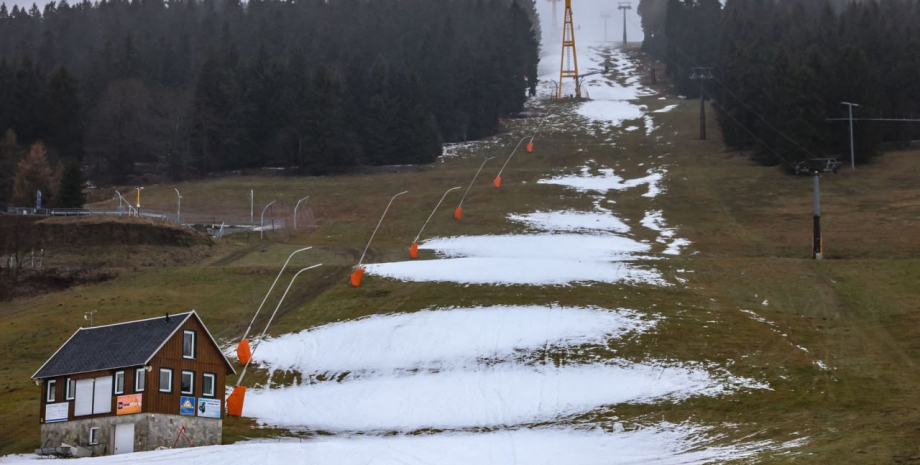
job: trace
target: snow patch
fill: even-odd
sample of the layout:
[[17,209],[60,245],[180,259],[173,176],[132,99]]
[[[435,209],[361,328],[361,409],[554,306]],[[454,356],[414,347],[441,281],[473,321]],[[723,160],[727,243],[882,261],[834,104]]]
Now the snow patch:
[[679,106],[675,104],[673,105],[669,105],[661,109],[653,111],[652,113],[666,113],[671,111],[678,107]]
[[533,228],[551,232],[611,232],[623,234],[629,232],[630,228],[625,223],[596,202],[595,206],[603,212],[592,213],[572,211],[538,212],[527,214],[511,214],[508,218],[513,221],[525,224]]
[[[248,441],[224,446],[211,446],[142,452],[124,455],[81,459],[79,463],[91,465],[99,463],[114,465],[190,463],[205,465],[249,465],[255,463],[305,463],[347,465],[381,464],[504,465],[515,463],[531,465],[619,465],[645,463],[664,465],[682,465],[712,463],[751,457],[764,450],[786,449],[804,444],[804,438],[779,444],[762,441],[724,445],[713,444],[720,438],[699,425],[663,423],[627,430],[617,423],[611,429],[541,428],[496,431],[487,433],[458,433],[386,436],[363,436],[322,437],[305,441],[277,439]],[[24,463],[38,456],[19,455],[0,457],[0,463]]]
[[669,285],[657,270],[643,268],[625,263],[552,259],[491,258],[470,257],[464,258],[397,262],[367,265],[365,269],[366,273],[398,280],[416,282],[451,282],[465,284],[488,285],[565,285],[576,283],[600,282],[609,283],[647,284],[662,286]]
[[530,351],[551,346],[569,346],[587,344],[599,344],[632,332],[643,332],[654,326],[656,321],[642,318],[635,312],[624,309],[614,311],[591,307],[528,306],[495,306],[428,310],[411,313],[371,316],[356,320],[331,324],[266,340],[260,346],[255,358],[273,369],[296,370],[305,375],[373,370],[440,369],[476,366],[480,359],[510,360],[520,351]]
[[475,370],[447,370],[436,372],[421,372],[403,376],[383,375],[266,390],[250,390],[244,408],[244,415],[254,417],[266,424],[294,429],[304,429],[334,432],[368,432],[415,431],[421,429],[449,429],[510,426],[557,420],[607,406],[625,403],[646,403],[722,394],[740,387],[761,388],[759,384],[743,379],[719,381],[704,368],[623,363],[623,365],[553,366],[491,365]]
[[626,180],[615,174],[613,169],[607,168],[600,168],[597,175],[591,174],[591,167],[583,166],[580,170],[582,174],[558,175],[550,178],[537,180],[539,184],[561,185],[582,192],[591,192],[606,193],[610,191],[621,191],[642,185],[648,185],[648,192],[643,197],[655,198],[662,190],[658,184],[663,178],[662,170],[652,171],[646,176],[641,178]]

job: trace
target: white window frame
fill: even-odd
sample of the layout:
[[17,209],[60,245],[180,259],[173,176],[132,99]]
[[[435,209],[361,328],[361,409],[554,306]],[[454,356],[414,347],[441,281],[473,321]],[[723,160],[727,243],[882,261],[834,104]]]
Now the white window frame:
[[46,403],[52,403],[56,401],[56,379],[48,379],[46,382]]
[[76,381],[69,377],[65,381],[65,401],[71,401],[75,399],[75,395]]
[[[203,373],[202,380],[202,397],[216,397],[216,382],[217,378],[215,374],[211,373]],[[211,379],[211,391],[209,392],[205,391],[206,384],[204,379],[209,379],[207,378]]]
[[99,440],[99,436],[100,428],[98,427],[93,427],[90,429],[88,445],[97,445]]
[[[185,359],[191,359],[193,360],[197,358],[197,332],[193,330],[183,330],[182,347],[182,357]],[[191,355],[185,355],[185,338],[188,334],[192,336],[191,349]]]
[[[116,371],[114,376],[113,385],[113,393],[116,395],[125,394],[125,371]],[[121,381],[121,389],[119,389],[119,378]]]
[[[180,393],[193,396],[195,392],[195,372],[190,370],[182,370],[180,376]],[[190,378],[190,391],[183,390],[183,378],[188,374]]]
[[[173,381],[174,373],[173,369],[169,368],[159,368],[158,387],[158,392],[165,393],[173,393]],[[168,373],[169,377],[169,387],[167,391],[162,388],[162,384],[164,373]]]
[[[134,383],[134,392],[142,392],[145,390],[146,380],[146,369],[142,367],[135,370]],[[139,381],[139,377],[142,378]]]

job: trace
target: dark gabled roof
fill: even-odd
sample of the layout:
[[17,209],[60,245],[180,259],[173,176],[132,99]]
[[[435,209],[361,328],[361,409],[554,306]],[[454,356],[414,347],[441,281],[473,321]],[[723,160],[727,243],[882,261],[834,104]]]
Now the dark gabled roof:
[[[32,379],[48,378],[65,375],[144,365],[148,363],[166,342],[192,315],[204,326],[197,314],[193,311],[169,316],[168,321],[165,316],[110,325],[78,329],[38,371],[33,375]],[[208,334],[210,340],[217,346],[216,341]],[[228,366],[232,367],[225,357]]]

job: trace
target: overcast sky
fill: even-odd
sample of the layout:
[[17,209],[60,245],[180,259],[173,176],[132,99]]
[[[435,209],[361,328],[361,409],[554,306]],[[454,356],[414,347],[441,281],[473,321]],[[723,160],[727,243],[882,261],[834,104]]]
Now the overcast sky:
[[[619,1],[609,0],[573,0],[572,4],[576,43],[584,41],[589,42],[604,41],[604,24],[603,13],[609,13],[610,17],[607,21],[607,40],[618,42],[622,41],[623,27],[623,13],[617,9]],[[560,42],[564,17],[564,0],[557,0],[557,12],[558,30],[552,31],[552,2],[548,0],[536,0],[538,11],[541,17],[541,24],[543,32],[543,48],[561,46]],[[631,2],[633,9],[627,11],[627,33],[629,42],[637,42],[643,39],[640,23],[640,18],[635,11],[639,0]]]

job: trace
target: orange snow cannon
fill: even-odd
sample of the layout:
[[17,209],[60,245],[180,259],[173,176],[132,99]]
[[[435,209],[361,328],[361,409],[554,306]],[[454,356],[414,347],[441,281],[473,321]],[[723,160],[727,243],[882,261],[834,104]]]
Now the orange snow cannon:
[[237,350],[237,355],[239,360],[242,365],[248,364],[251,359],[252,355],[248,339],[242,339],[238,345]]
[[364,272],[364,268],[357,268],[350,276],[350,284],[356,288],[361,286],[362,279]]
[[228,416],[241,417],[242,413],[246,388],[245,386],[240,385],[235,387],[230,395],[227,399],[227,410]]

